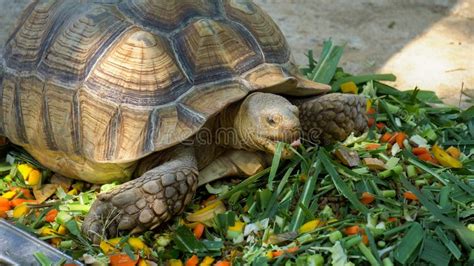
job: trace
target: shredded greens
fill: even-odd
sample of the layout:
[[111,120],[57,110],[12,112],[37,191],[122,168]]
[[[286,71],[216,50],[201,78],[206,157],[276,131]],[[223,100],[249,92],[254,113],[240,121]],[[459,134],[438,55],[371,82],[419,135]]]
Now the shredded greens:
[[[133,263],[143,265],[180,265],[197,261],[205,265],[266,265],[418,265],[422,264],[445,265],[474,265],[474,107],[464,110],[443,104],[434,93],[417,89],[401,91],[381,82],[396,80],[392,74],[354,76],[337,67],[344,48],[333,45],[331,41],[326,41],[319,61],[314,60],[312,51],[308,52],[309,64],[302,71],[309,79],[330,84],[333,92],[339,92],[344,83],[355,83],[345,87],[357,88],[368,100],[369,131],[361,136],[351,136],[345,142],[326,147],[303,146],[297,149],[294,158],[288,161],[280,161],[280,154],[284,144],[279,144],[272,166],[258,174],[237,183],[235,179],[217,181],[205,189],[201,188],[186,212],[155,230],[136,235],[124,235],[102,241],[98,246],[90,243],[82,236],[79,228],[84,217],[101,188],[81,182],[54,178],[34,160],[23,152],[16,150],[10,153],[7,162],[0,164],[0,193],[10,203],[17,199],[17,205],[2,212],[4,217],[14,220],[17,225],[33,233],[75,258],[100,265],[126,258]],[[25,163],[42,172],[41,182],[33,186],[27,184],[30,180]],[[43,265],[51,263],[39,253],[35,258]],[[33,202],[40,191],[45,198],[42,202]],[[52,193],[40,188],[52,184]],[[107,185],[102,190],[110,189],[115,185]],[[18,208],[25,203],[27,208]]]

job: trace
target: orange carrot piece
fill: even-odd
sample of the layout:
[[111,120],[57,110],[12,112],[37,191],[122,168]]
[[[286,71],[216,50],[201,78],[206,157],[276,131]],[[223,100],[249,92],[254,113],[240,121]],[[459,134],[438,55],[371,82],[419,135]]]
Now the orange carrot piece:
[[365,148],[365,149],[369,151],[371,150],[375,150],[381,147],[382,146],[378,143],[370,143],[366,145]]
[[372,127],[375,123],[375,119],[373,117],[369,117],[371,118],[368,118],[368,127]]
[[358,233],[359,233],[360,229],[358,225],[353,225],[355,226],[350,226],[345,228],[344,231],[346,235],[354,235]]
[[391,222],[392,223],[397,221],[397,218],[393,217],[389,217],[387,220],[387,222]]
[[0,212],[2,211],[4,212],[10,210],[11,206],[10,205],[10,201],[8,199],[1,197],[0,198]]
[[392,134],[388,132],[387,132],[380,138],[380,142],[384,143],[388,143],[392,137]]
[[199,223],[194,227],[193,232],[196,238],[199,239],[202,237],[205,227],[204,224],[200,223]]
[[412,153],[415,155],[419,155],[427,153],[429,153],[429,150],[427,148],[423,147],[416,147],[412,149]]
[[429,153],[424,153],[420,154],[417,156],[418,158],[419,159],[426,162],[430,162],[433,158],[431,154]]
[[376,109],[372,108],[370,108],[367,112],[367,114],[372,115],[370,114],[375,114],[376,113]]
[[217,261],[214,265],[215,266],[231,266],[231,263],[229,261],[225,260],[219,260],[221,261]]
[[53,222],[55,219],[58,213],[58,210],[56,209],[52,209],[46,214],[45,219],[45,221],[49,222]]
[[294,253],[298,251],[299,249],[299,247],[295,246],[293,247],[291,247],[286,250],[286,252],[290,253]]
[[382,129],[385,128],[386,125],[384,123],[380,122],[376,124],[376,126],[378,129]]
[[22,192],[24,198],[29,199],[34,199],[33,195],[32,195],[30,190],[26,188],[14,187],[10,187],[10,189],[11,191]]
[[11,207],[13,208],[26,202],[27,203],[36,203],[36,200],[27,199],[17,198],[16,199],[12,199],[10,202]]
[[396,136],[395,141],[396,139],[396,142],[400,148],[403,148],[404,147],[403,143],[406,138],[406,134],[402,132],[399,132]]
[[275,258],[280,256],[284,254],[284,251],[282,250],[277,250],[272,252],[272,257]]
[[365,234],[363,234],[362,237],[362,242],[364,245],[368,245],[369,243],[368,236]]
[[138,257],[136,260],[132,260],[127,254],[115,254],[109,256],[110,264],[112,266],[134,266],[137,264],[138,260]]
[[405,199],[412,200],[418,200],[417,196],[412,192],[411,191],[407,191],[405,192],[404,192],[403,196]]
[[363,204],[367,205],[373,202],[375,199],[374,195],[370,194],[372,193],[367,192],[363,192],[361,197],[360,200]]
[[186,260],[185,265],[186,266],[197,266],[199,262],[199,258],[195,255],[193,255],[193,256]]

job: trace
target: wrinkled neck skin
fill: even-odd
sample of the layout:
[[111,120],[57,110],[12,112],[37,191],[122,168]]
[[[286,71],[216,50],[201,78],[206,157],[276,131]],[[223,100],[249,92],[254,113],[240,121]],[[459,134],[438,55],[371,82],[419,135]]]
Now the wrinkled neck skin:
[[247,135],[246,129],[241,126],[243,118],[245,119],[240,113],[241,102],[230,105],[223,110],[218,115],[213,118],[209,119],[202,129],[194,136],[194,145],[196,148],[196,155],[198,158],[198,167],[201,168],[206,166],[226,150],[233,149],[247,150],[252,151],[259,150],[258,147]]

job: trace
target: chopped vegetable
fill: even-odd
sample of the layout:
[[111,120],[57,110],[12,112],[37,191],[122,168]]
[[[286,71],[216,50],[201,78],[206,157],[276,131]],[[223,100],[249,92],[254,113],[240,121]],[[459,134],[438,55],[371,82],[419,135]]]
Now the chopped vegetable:
[[347,227],[344,229],[344,233],[347,235],[354,235],[359,233],[360,231],[360,227],[357,225],[352,225],[354,226]]
[[358,88],[356,84],[354,82],[351,81],[341,84],[341,91],[344,93],[348,93],[357,94],[358,92]]
[[361,202],[366,205],[372,203],[375,199],[374,195],[370,194],[372,193],[367,192],[363,192],[362,195],[362,197],[360,199]]
[[193,256],[186,260],[185,265],[186,266],[197,266],[199,262],[199,258],[195,255],[193,255]]
[[457,148],[453,146],[450,146],[446,151],[449,155],[456,159],[459,159],[461,154],[460,150]]
[[200,266],[211,266],[212,262],[213,263],[215,259],[209,256],[206,256],[199,265]]
[[321,220],[317,219],[315,219],[313,220],[308,222],[301,226],[298,231],[299,231],[300,234],[307,233],[315,230],[317,227],[322,226],[322,224]]
[[412,149],[412,152],[413,154],[419,156],[417,155],[428,154],[430,153],[428,149],[424,147],[416,147]]
[[382,146],[378,143],[370,143],[366,145],[365,148],[365,149],[369,151],[374,150],[375,150],[381,147]]
[[458,160],[450,155],[440,147],[438,145],[434,145],[432,148],[433,153],[435,157],[439,162],[442,165],[446,167],[456,168],[460,168],[462,167],[462,163]]
[[15,207],[13,213],[13,218],[19,219],[20,218],[26,215],[29,211],[29,209],[27,205],[26,204],[22,204]]
[[403,197],[406,199],[415,201],[418,200],[417,196],[413,193],[409,191],[405,191],[407,192],[404,192]]
[[375,158],[364,158],[363,160],[365,165],[371,170],[386,170],[385,163],[379,159]]
[[126,254],[115,254],[109,256],[110,264],[112,266],[133,266],[137,264],[138,260],[139,259],[134,260],[131,258]]
[[49,222],[53,222],[55,219],[58,213],[58,210],[56,209],[52,209],[46,214],[45,219],[45,221]]
[[196,238],[199,239],[202,237],[205,227],[205,225],[201,223],[197,223],[193,230],[193,232]]

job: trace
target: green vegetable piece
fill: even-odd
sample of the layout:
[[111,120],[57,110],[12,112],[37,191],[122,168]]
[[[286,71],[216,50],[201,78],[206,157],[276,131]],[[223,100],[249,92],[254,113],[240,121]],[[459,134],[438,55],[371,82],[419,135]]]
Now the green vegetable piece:
[[394,252],[394,256],[395,260],[396,260],[402,264],[407,264],[410,260],[415,254],[421,243],[424,237],[424,231],[419,223],[413,223],[412,225],[397,247]]
[[359,242],[358,245],[358,247],[361,252],[366,258],[372,266],[376,266],[380,265],[379,263],[374,256],[368,247],[367,247],[361,242]]
[[55,219],[55,220],[58,224],[65,225],[68,221],[72,219],[73,217],[66,212],[64,211],[59,211],[57,215]]
[[406,169],[407,173],[407,176],[410,178],[415,178],[417,176],[416,167],[412,165],[408,165]]
[[394,265],[390,258],[388,257],[387,257],[383,259],[383,266],[394,266]]
[[329,238],[330,242],[334,244],[337,241],[343,238],[343,236],[341,232],[337,230],[337,231],[332,232],[329,234]]
[[312,266],[323,266],[324,264],[324,257],[320,254],[313,254],[315,255],[308,256],[306,260],[307,264],[305,265]]

